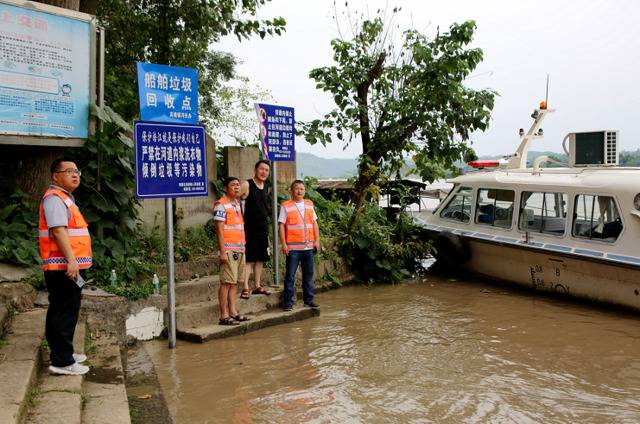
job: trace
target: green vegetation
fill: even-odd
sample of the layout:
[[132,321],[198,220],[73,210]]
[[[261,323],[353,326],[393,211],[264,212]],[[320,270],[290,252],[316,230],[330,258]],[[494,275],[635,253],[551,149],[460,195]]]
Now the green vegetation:
[[34,263],[34,258],[39,255],[37,229],[33,224],[38,222],[37,205],[31,200],[27,194],[20,191],[11,193],[0,190],[0,194],[4,199],[8,199],[8,203],[0,209],[0,261],[6,261],[23,265],[28,265]]
[[209,125],[224,112],[220,99],[225,97],[224,83],[233,77],[236,60],[231,54],[216,51],[211,48],[222,37],[232,33],[242,40],[256,35],[262,38],[268,35],[279,35],[285,31],[286,21],[281,17],[270,19],[256,19],[259,8],[271,0],[242,1],[238,0],[196,1],[192,0],[167,1],[163,0],[150,0],[142,2],[134,2],[123,0],[106,0],[99,2],[95,13],[100,24],[106,28],[106,60],[105,101],[128,122],[138,115],[136,72],[135,62],[139,61],[194,68],[199,71],[199,111],[202,119]]
[[[363,152],[360,156],[353,201],[355,208],[351,226],[363,212],[368,198],[377,196],[380,177],[393,175],[400,170],[407,156],[412,158],[419,174],[425,180],[431,181],[442,176],[459,158],[475,156],[467,143],[471,132],[488,128],[495,93],[489,90],[477,91],[464,86],[464,81],[482,60],[482,50],[466,48],[473,40],[475,23],[471,21],[452,25],[447,32],[439,33],[432,39],[414,30],[404,30],[401,46],[395,44],[391,20],[375,19],[362,21],[352,32],[356,35],[350,40],[334,39],[332,43],[335,65],[313,69],[309,75],[316,83],[317,88],[332,95],[337,107],[323,117],[301,125],[301,132],[310,143],[330,143],[334,137],[348,144],[359,137]],[[399,10],[394,8],[392,17]]]
[[[107,31],[105,98],[109,107],[95,109],[91,112],[104,122],[104,128],[89,139],[85,147],[65,150],[64,155],[75,161],[82,172],[82,184],[74,194],[82,212],[89,223],[92,237],[94,264],[87,272],[87,281],[129,298],[143,297],[152,292],[151,276],[156,268],[166,262],[164,240],[157,232],[146,236],[138,225],[138,202],[133,194],[134,180],[132,141],[128,124],[138,113],[136,80],[136,61],[142,61],[197,68],[199,72],[199,108],[202,121],[210,123],[232,113],[231,109],[220,107],[221,101],[237,97],[245,100],[250,97],[248,82],[236,89],[225,88],[223,84],[234,77],[235,58],[230,54],[213,51],[210,47],[223,36],[234,33],[240,40],[254,36],[280,35],[284,30],[285,20],[279,16],[270,20],[256,19],[257,9],[270,0],[245,1],[231,0],[196,2],[188,0],[173,2],[154,0],[141,3],[121,0],[107,0],[80,7],[98,6],[96,10],[82,10],[95,14],[99,22]],[[9,202],[0,208],[0,260],[25,265],[36,264],[39,260],[37,241],[37,204],[30,199],[39,199],[40,193],[22,193],[16,190],[15,181],[3,180],[0,184],[0,195]],[[176,233],[175,251],[177,260],[186,260],[215,251],[215,238],[208,227]],[[111,269],[115,269],[121,284],[112,289],[108,282]],[[42,277],[38,275],[31,279],[36,287],[43,288]]]
[[314,188],[316,182],[312,179],[306,179],[307,195],[314,203],[317,213],[324,244],[335,244],[340,256],[344,258],[359,281],[370,283],[384,282],[395,283],[417,272],[421,267],[421,261],[430,247],[427,241],[421,239],[419,229],[408,215],[400,214],[392,218],[388,218],[386,210],[373,203],[365,202],[361,215],[354,226],[350,226],[355,209],[352,205],[345,205],[341,202],[324,199]]

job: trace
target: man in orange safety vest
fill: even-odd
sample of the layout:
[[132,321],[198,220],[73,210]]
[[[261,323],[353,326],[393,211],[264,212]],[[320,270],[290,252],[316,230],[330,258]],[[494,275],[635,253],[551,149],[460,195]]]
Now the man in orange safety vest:
[[51,165],[51,184],[43,196],[39,210],[39,245],[45,282],[49,295],[49,303],[45,326],[45,334],[50,350],[50,364],[49,371],[54,374],[65,375],[82,375],[89,371],[89,367],[81,363],[87,359],[84,354],[74,353],[73,340],[81,303],[81,290],[84,280],[80,271],[90,267],[92,263],[91,241],[87,223],[80,212],[71,193],[79,186],[81,173],[74,162],[63,158],[54,160]]
[[314,254],[320,250],[320,235],[317,219],[312,200],[304,199],[305,191],[304,181],[296,180],[291,184],[291,199],[282,203],[279,216],[279,233],[283,252],[286,256],[286,267],[283,296],[283,307],[285,311],[293,310],[294,298],[295,276],[299,263],[302,269],[302,285],[304,306],[314,308],[320,307],[314,301],[314,288],[313,284],[314,264]]

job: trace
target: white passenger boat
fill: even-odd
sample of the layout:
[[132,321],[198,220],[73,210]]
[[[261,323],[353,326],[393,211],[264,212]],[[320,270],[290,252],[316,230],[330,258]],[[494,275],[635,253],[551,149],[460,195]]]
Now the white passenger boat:
[[560,168],[543,168],[546,157],[537,158],[531,167],[527,169],[527,154],[531,141],[542,136],[540,126],[545,116],[552,111],[544,102],[533,112],[534,123],[525,135],[521,130],[521,142],[517,151],[499,168],[488,170],[486,166],[495,164],[478,161],[471,164],[484,169],[451,179],[455,185],[448,196],[425,221],[426,229],[434,239],[437,259],[451,266],[461,266],[475,273],[539,290],[561,293],[640,310],[640,168],[618,167],[618,132],[607,130],[568,134],[563,143],[569,159],[568,166]]

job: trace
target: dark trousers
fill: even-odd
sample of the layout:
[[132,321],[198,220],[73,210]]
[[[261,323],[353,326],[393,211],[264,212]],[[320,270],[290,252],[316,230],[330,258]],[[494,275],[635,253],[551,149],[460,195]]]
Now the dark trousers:
[[314,294],[313,280],[314,270],[314,255],[313,250],[290,250],[286,258],[286,269],[283,296],[283,307],[292,306],[294,302],[295,276],[299,263],[302,269],[302,278],[303,300],[305,304],[313,302]]
[[50,361],[52,366],[63,367],[74,363],[73,355],[74,351],[73,340],[81,303],[81,290],[76,283],[67,277],[64,271],[45,271],[44,276],[49,296],[49,305],[46,317],[45,334],[50,350]]

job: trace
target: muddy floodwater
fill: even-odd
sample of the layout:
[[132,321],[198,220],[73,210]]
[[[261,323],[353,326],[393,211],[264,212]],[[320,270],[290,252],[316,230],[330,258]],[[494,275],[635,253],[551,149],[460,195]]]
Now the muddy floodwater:
[[247,335],[200,344],[179,342],[176,350],[168,350],[166,341],[156,341],[144,345],[154,362],[170,412],[177,423],[481,423],[640,423],[640,316],[482,283],[427,276],[427,282],[371,287],[348,287],[317,295],[323,313],[317,318],[265,329]]

